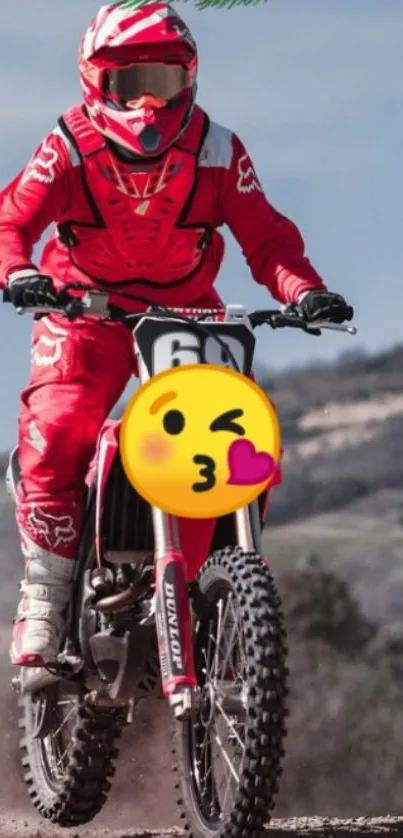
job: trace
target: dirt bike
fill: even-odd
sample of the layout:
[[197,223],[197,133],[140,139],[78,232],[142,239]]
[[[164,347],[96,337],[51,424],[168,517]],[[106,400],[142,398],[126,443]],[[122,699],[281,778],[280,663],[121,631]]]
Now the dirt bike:
[[[181,814],[194,838],[254,838],[271,816],[282,768],[286,730],[288,682],[286,634],[280,598],[261,544],[266,492],[250,505],[216,520],[210,553],[193,580],[185,577],[176,519],[149,505],[130,485],[123,470],[119,450],[119,421],[108,420],[102,428],[87,482],[85,510],[66,631],[56,664],[45,668],[21,667],[13,685],[20,697],[24,778],[33,804],[44,818],[66,827],[87,823],[100,812],[108,793],[117,755],[116,743],[140,699],[167,699],[172,710],[174,767],[177,772]],[[86,314],[124,321],[132,330],[141,384],[165,369],[185,363],[214,363],[232,367],[246,375],[251,375],[255,343],[254,328],[267,322],[272,328],[294,327],[318,334],[323,327],[353,332],[354,328],[327,322],[310,324],[288,311],[257,311],[249,315],[241,305],[230,305],[221,310],[167,309],[156,305],[135,316],[111,304],[107,293],[87,289],[81,297],[70,293],[74,285],[62,292],[57,310],[72,319]],[[17,447],[11,453],[6,479],[8,490],[15,500],[20,475]],[[39,316],[46,314],[35,309],[25,309]]]

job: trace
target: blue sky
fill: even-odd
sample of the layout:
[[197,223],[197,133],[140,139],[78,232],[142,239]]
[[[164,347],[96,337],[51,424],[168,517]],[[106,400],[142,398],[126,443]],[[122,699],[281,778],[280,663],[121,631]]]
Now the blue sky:
[[[247,145],[267,194],[274,205],[297,222],[306,241],[308,255],[329,286],[345,294],[355,306],[359,337],[326,334],[320,339],[292,333],[259,330],[259,361],[278,368],[322,357],[330,359],[345,349],[362,346],[372,351],[402,340],[403,294],[403,0],[270,0],[264,5],[248,8],[197,10],[188,1],[175,4],[193,31],[200,48],[199,102],[214,119],[234,129]],[[3,18],[0,36],[0,71],[3,79],[0,133],[0,185],[4,185],[28,159],[34,147],[53,126],[58,115],[79,97],[76,56],[80,35],[99,5],[93,0],[66,3],[59,0],[22,0],[9,6]],[[14,440],[19,394],[28,374],[30,318],[17,316],[7,305],[0,307],[1,352],[0,391],[5,395],[0,426],[0,450]],[[252,281],[237,244],[228,236],[227,259],[217,287],[228,301],[245,303],[251,308],[268,305],[267,293]]]

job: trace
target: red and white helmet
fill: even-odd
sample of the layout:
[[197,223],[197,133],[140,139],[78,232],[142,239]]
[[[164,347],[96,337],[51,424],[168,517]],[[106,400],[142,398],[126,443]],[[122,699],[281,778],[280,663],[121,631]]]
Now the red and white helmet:
[[79,73],[88,115],[94,127],[110,140],[134,154],[143,157],[155,157],[164,152],[181,134],[187,126],[194,107],[197,84],[198,61],[196,44],[187,26],[167,2],[150,3],[140,8],[133,8],[128,0],[101,6],[82,39],[79,52]]

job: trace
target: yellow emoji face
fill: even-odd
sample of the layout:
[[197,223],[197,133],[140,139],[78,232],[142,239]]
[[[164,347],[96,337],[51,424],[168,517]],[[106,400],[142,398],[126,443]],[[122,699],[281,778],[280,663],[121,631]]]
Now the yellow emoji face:
[[162,372],[140,387],[131,399],[125,411],[120,432],[120,448],[123,466],[128,479],[140,495],[153,505],[170,514],[192,518],[210,518],[230,513],[254,500],[274,478],[280,455],[280,432],[276,413],[272,404],[256,384],[242,374],[220,366],[202,364],[182,366]]

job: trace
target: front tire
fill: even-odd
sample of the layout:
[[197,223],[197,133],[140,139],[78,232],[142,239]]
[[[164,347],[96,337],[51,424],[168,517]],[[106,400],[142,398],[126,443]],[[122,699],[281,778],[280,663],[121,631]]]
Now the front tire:
[[[196,620],[194,636],[195,665],[202,696],[201,707],[191,721],[174,723],[174,761],[178,774],[179,806],[189,833],[196,838],[255,838],[270,819],[281,773],[284,748],[288,670],[286,666],[287,651],[283,616],[279,597],[268,564],[257,553],[244,553],[238,546],[215,552],[200,571],[199,586],[209,605]],[[216,748],[223,753],[226,786],[223,791],[223,772],[216,767],[214,756]],[[234,761],[239,756],[239,767]]]

